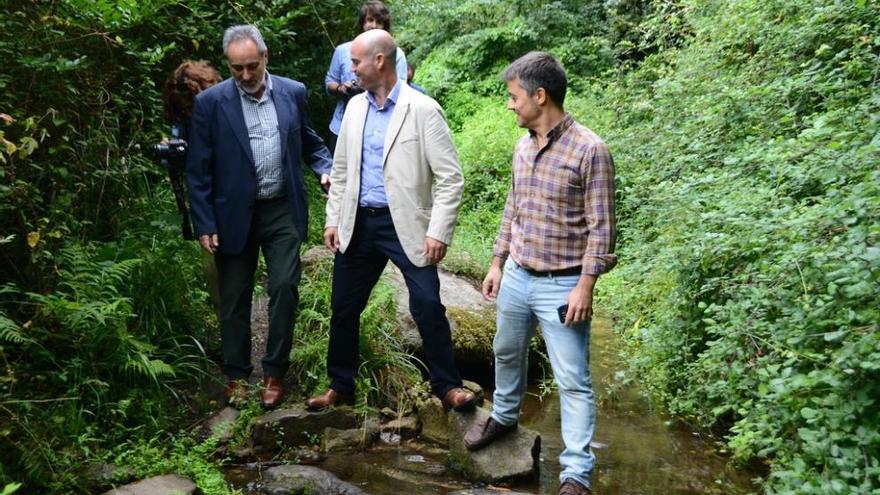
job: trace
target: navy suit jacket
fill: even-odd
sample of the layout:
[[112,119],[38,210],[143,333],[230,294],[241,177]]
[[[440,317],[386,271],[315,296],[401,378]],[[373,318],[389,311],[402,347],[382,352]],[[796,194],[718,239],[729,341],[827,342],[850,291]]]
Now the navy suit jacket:
[[[243,251],[251,224],[257,186],[255,166],[239,94],[234,80],[230,78],[200,93],[195,99],[187,159],[187,176],[195,237],[215,233],[219,235],[219,253],[237,254]],[[330,173],[332,161],[329,151],[311,126],[308,115],[306,88],[302,83],[286,78],[270,75],[272,79],[272,98],[275,105],[280,134],[281,158],[287,199],[293,212],[300,238],[305,240],[307,224],[307,199],[301,162],[305,161],[317,175]]]

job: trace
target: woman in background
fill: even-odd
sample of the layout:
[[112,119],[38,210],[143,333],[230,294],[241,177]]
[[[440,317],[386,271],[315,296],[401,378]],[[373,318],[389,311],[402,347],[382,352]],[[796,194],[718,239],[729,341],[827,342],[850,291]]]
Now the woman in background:
[[[363,91],[359,86],[355,75],[351,70],[351,41],[339,45],[335,48],[329,68],[325,78],[325,88],[328,94],[336,96],[337,100],[334,114],[329,126],[331,133],[329,145],[330,151],[334,151],[342,120],[348,100],[353,96]],[[390,13],[386,5],[380,1],[368,1],[359,8],[358,25],[364,32],[373,29],[381,29],[391,32],[391,18]],[[396,61],[396,70],[399,80],[407,82],[407,61],[404,53],[398,46]]]
[[[171,124],[171,139],[162,141],[167,144],[180,140],[186,142],[190,135],[190,128],[193,106],[196,95],[202,91],[222,81],[220,73],[207,62],[187,60],[180,64],[166,81],[162,91],[163,113],[166,121]],[[185,240],[192,240],[192,228],[187,211],[183,175],[185,171],[186,153],[164,160],[169,172],[179,211],[184,216],[182,229]],[[208,292],[215,310],[219,307],[219,280],[213,256],[205,256],[203,267]]]

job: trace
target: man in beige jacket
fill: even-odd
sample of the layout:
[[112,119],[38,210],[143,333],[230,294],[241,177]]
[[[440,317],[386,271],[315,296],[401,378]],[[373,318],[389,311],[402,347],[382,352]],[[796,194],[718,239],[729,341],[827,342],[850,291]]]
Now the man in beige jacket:
[[359,319],[371,293],[389,259],[402,271],[409,290],[411,312],[421,335],[432,389],[447,407],[460,411],[474,407],[474,394],[461,388],[462,382],[454,363],[450,328],[439,294],[439,281],[436,264],[442,260],[451,241],[461,199],[463,179],[456,152],[441,108],[434,100],[413,90],[395,72],[396,44],[386,31],[375,29],[360,34],[353,42],[351,49],[352,69],[365,92],[351,99],[344,115],[334,158],[324,235],[325,245],[336,254],[331,302],[332,312],[327,368],[331,383],[328,391],[307,401],[309,409],[318,410],[352,399],[358,366]]

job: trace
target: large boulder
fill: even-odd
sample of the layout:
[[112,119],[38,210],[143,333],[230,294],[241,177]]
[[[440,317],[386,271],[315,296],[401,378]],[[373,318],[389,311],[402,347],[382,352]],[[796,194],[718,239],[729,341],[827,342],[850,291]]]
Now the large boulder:
[[468,451],[463,444],[463,437],[468,430],[475,425],[486,420],[491,415],[487,409],[477,408],[474,412],[468,413],[448,414],[448,441],[449,449],[448,460],[451,468],[461,473],[469,479],[493,482],[535,477],[537,473],[541,439],[539,434],[522,426],[515,431],[474,452]]
[[351,407],[344,406],[317,412],[308,411],[300,407],[277,410],[256,418],[253,423],[252,442],[255,447],[261,447],[267,450],[277,450],[279,445],[292,446],[316,443],[327,427],[344,430],[358,427],[358,418]]
[[149,478],[133,483],[105,492],[104,495],[191,495],[197,493],[198,489],[196,485],[190,479],[174,474]]
[[265,495],[366,495],[364,491],[356,486],[341,480],[331,473],[312,466],[292,465],[283,465],[268,469],[263,474],[265,482],[262,490]]
[[[439,271],[441,300],[447,308],[447,316],[450,322],[457,361],[491,363],[492,353],[492,343],[495,327],[494,305],[486,301],[471,282],[453,274]],[[406,351],[416,353],[421,351],[422,343],[418,330],[410,314],[408,289],[401,273],[396,267],[390,264],[386,271],[387,279],[392,285],[397,295],[397,318]]]

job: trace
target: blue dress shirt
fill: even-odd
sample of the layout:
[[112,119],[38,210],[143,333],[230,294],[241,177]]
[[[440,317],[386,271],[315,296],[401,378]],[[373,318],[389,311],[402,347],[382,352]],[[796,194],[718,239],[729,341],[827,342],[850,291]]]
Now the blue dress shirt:
[[397,101],[402,80],[398,79],[381,108],[377,106],[374,96],[369,90],[366,95],[368,102],[368,111],[364,127],[362,149],[361,175],[359,205],[367,207],[379,208],[388,206],[388,200],[384,189],[383,166],[383,156],[387,129]]

